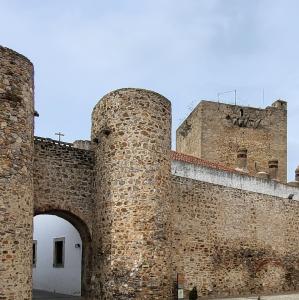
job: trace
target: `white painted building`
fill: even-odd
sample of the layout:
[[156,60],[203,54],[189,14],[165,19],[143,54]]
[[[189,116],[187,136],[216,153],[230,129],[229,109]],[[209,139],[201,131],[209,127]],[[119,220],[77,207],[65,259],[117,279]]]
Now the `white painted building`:
[[82,242],[78,231],[67,221],[59,217],[51,215],[38,215],[34,217],[34,231],[33,236],[35,251],[35,258],[33,268],[33,288],[40,290],[78,296],[81,295],[81,271],[82,249]]

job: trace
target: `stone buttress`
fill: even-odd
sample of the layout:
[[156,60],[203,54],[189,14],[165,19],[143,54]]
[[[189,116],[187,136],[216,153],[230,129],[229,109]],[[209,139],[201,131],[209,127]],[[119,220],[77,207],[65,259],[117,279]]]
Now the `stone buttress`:
[[27,58],[9,49],[0,46],[0,250],[0,299],[14,300],[18,299],[27,300],[31,299],[32,255],[32,231],[33,209],[33,187],[32,170],[33,148],[33,120],[34,116],[33,85],[33,66]]
[[92,117],[92,144],[96,158],[96,190],[95,213],[93,231],[94,266],[93,279],[94,290],[93,299],[170,299],[172,291],[170,264],[170,201],[169,197],[170,183],[171,104],[167,99],[156,93],[150,91],[138,89],[121,89],[108,94],[95,107]]

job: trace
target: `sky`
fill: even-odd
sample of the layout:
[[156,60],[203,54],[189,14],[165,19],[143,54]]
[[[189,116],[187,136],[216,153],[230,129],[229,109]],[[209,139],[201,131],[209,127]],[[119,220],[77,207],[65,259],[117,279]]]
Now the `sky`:
[[[35,97],[36,109],[40,115],[36,120],[35,135],[53,138],[58,138],[54,134],[59,131],[65,134],[64,140],[70,142],[79,139],[90,139],[91,112],[96,103],[107,93],[118,88],[129,87],[146,88],[160,93],[172,102],[173,120],[173,138],[176,129],[201,99],[216,100],[218,93],[237,89],[237,104],[258,107],[270,106],[277,99],[288,100],[288,130],[289,180],[294,178],[294,171],[299,162],[298,120],[299,116],[299,1],[293,0],[115,0],[0,0],[0,44],[13,49],[25,55],[35,64]],[[233,93],[222,94],[220,101],[230,103],[234,101]]]

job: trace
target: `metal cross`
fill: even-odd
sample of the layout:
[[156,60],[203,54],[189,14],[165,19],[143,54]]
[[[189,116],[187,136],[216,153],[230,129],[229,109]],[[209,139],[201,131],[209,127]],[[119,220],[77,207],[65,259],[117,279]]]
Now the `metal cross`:
[[59,136],[59,143],[61,141],[61,137],[65,135],[64,134],[60,132],[54,134]]

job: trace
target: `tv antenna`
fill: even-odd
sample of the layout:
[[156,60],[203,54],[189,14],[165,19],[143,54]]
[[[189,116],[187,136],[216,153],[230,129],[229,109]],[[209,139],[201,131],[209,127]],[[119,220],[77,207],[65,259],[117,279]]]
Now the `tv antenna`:
[[194,109],[195,103],[197,101],[194,100],[188,104],[187,108],[190,112],[191,111]]
[[218,103],[220,102],[220,95],[231,93],[234,93],[234,101],[236,106],[237,104],[237,90],[235,89],[236,90],[232,90],[223,92],[219,92],[217,93]]

